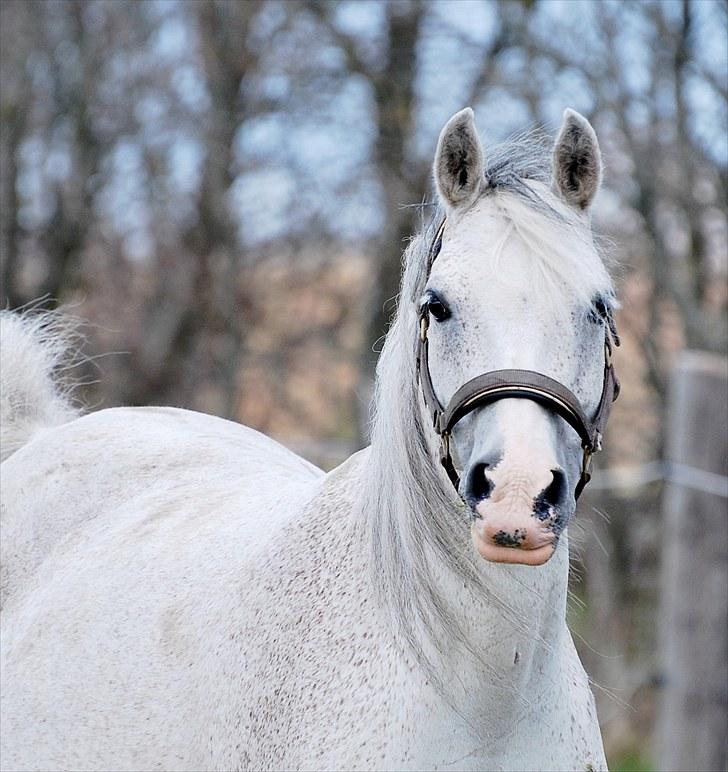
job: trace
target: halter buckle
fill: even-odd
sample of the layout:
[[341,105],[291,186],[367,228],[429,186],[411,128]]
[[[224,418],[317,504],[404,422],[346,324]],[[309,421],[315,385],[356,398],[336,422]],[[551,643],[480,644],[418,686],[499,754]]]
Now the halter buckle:
[[423,343],[426,341],[429,324],[428,316],[424,313],[420,318],[420,339]]
[[440,456],[440,462],[457,493],[459,492],[460,478],[453,462],[450,451],[450,437],[449,432],[444,431],[441,435]]
[[591,473],[593,453],[594,452],[590,449],[584,446],[583,451],[583,458],[582,462],[581,475],[582,479],[586,482],[591,478]]

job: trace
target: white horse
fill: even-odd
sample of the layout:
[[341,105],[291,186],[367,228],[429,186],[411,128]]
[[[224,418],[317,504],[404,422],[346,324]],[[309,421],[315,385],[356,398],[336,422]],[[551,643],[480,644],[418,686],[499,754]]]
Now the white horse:
[[444,405],[469,378],[499,368],[523,368],[547,375],[568,387],[589,414],[597,410],[603,386],[605,329],[613,287],[591,235],[587,211],[600,183],[601,163],[596,136],[584,117],[567,110],[550,160],[527,142],[511,143],[485,158],[469,108],[452,117],[440,137],[433,170],[442,210],[407,249],[399,308],[379,363],[372,444],[327,475],[252,429],[210,416],[173,408],[118,408],[76,416],[50,378],[58,346],[26,317],[4,313],[2,339],[2,397],[6,459],[2,465],[2,769],[189,770],[292,769],[594,770],[607,768],[592,695],[565,621],[569,553],[564,528],[573,513],[582,454],[578,434],[548,405],[529,399],[498,399],[469,412],[452,430],[451,451],[462,479],[459,497],[438,461],[438,439],[427,413],[417,368],[419,326],[429,325],[427,363],[434,391]]

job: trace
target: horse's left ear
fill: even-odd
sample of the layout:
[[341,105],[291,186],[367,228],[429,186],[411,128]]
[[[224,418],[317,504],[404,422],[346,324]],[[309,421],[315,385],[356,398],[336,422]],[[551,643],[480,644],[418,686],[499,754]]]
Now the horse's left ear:
[[565,109],[563,123],[555,143],[553,154],[553,166],[554,184],[558,192],[566,202],[580,210],[586,210],[592,202],[600,186],[602,169],[601,154],[596,134],[588,120],[572,109]]

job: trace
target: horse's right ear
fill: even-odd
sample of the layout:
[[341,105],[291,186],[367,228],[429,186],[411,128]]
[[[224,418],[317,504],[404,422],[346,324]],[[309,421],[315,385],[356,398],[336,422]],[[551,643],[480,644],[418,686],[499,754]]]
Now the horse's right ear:
[[447,208],[456,208],[470,205],[480,193],[484,178],[484,160],[482,146],[476,130],[473,111],[468,107],[455,114],[444,127],[440,135],[434,162],[434,176],[438,192]]

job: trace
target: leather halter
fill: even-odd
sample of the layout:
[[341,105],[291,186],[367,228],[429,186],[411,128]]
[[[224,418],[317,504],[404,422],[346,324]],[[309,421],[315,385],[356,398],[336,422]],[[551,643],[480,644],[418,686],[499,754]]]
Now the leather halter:
[[[611,358],[613,345],[620,345],[613,319],[608,311],[605,320],[604,372],[601,397],[594,417],[590,419],[586,414],[578,398],[564,385],[552,378],[531,370],[509,369],[496,370],[479,375],[468,381],[457,390],[447,405],[443,407],[435,393],[430,374],[428,356],[429,311],[425,303],[420,311],[417,356],[417,371],[425,404],[430,414],[434,430],[441,437],[440,460],[449,478],[459,495],[460,480],[450,452],[450,439],[453,428],[465,416],[476,409],[505,398],[520,398],[535,401],[562,418],[578,433],[582,442],[583,456],[580,478],[576,486],[575,495],[577,500],[591,477],[591,456],[602,449],[602,438],[613,402],[619,394],[620,386]],[[446,220],[443,220],[437,231],[428,255],[427,278],[442,246],[442,237]]]

